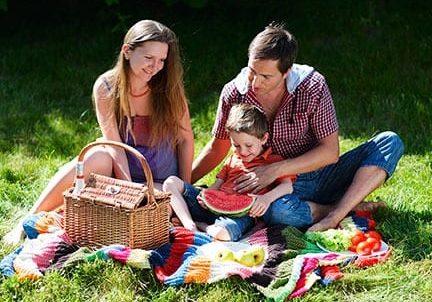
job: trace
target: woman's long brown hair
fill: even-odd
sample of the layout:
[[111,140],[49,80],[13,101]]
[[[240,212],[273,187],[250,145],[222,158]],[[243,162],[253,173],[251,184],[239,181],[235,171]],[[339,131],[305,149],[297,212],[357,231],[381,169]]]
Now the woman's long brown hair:
[[[170,142],[174,149],[180,139],[181,121],[184,115],[187,111],[187,100],[185,94],[183,82],[183,70],[180,57],[178,43],[176,36],[169,28],[158,22],[150,20],[141,20],[131,27],[125,36],[124,41],[132,50],[139,46],[143,43],[149,41],[163,42],[168,44],[168,54],[163,68],[150,80],[149,85],[152,93],[151,98],[151,105],[152,113],[151,117],[152,131],[150,134],[149,145],[154,146],[166,140]],[[124,55],[120,52],[116,64],[113,69],[113,96],[115,100],[115,113],[117,122],[120,130],[125,129],[125,135],[133,134],[131,131],[131,111],[128,99],[130,85],[128,74],[130,71],[129,61],[125,59]],[[124,123],[125,116],[127,120],[126,129]]]

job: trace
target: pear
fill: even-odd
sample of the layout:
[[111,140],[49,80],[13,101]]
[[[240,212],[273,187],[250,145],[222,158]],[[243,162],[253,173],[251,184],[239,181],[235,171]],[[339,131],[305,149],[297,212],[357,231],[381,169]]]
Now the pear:
[[254,256],[255,264],[256,266],[261,265],[265,258],[265,251],[263,247],[261,246],[254,246],[251,248],[251,252],[252,252]]
[[235,259],[235,257],[233,251],[229,249],[220,249],[216,254],[215,258],[219,261],[234,261]]
[[235,260],[239,263],[241,264],[249,267],[261,265],[264,260],[265,256],[265,251],[263,247],[261,246],[252,246],[252,247],[245,249],[243,249],[235,253]]
[[239,263],[245,266],[251,267],[255,265],[255,261],[254,256],[248,249],[242,249],[235,253],[235,260]]

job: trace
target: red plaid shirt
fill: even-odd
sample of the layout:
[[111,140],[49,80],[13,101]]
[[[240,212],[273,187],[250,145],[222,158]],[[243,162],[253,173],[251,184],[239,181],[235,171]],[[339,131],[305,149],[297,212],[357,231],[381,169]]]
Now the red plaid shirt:
[[[268,120],[270,138],[267,144],[272,148],[275,153],[280,155],[285,158],[291,158],[299,156],[307,152],[315,147],[321,139],[333,133],[338,130],[338,124],[334,104],[328,87],[324,77],[318,71],[312,71],[296,88],[293,93],[286,92],[284,96],[279,109],[272,121]],[[220,98],[216,117],[212,132],[213,136],[219,139],[229,139],[229,136],[225,129],[225,124],[227,120],[230,109],[236,103],[243,102],[255,105],[264,112],[263,108],[256,98],[254,92],[250,89],[246,94],[241,95],[235,85],[233,80],[224,86]]]

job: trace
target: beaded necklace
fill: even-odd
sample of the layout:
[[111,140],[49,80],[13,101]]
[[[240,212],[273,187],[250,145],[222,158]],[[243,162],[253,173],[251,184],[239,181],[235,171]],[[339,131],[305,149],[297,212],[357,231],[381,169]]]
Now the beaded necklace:
[[137,94],[133,94],[131,90],[129,90],[130,97],[131,96],[137,98],[144,96],[148,94],[150,90],[150,87],[147,86],[147,88],[143,93]]

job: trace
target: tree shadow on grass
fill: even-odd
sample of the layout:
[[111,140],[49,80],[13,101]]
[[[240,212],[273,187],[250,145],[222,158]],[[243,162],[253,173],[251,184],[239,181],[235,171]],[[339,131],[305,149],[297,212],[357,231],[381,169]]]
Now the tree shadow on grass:
[[[103,35],[104,26],[79,25],[75,23],[70,25],[64,24],[58,27],[49,29],[36,27],[26,31],[22,29],[19,35],[8,38],[0,37],[0,44],[4,45],[0,51],[1,58],[0,65],[0,96],[2,103],[0,113],[0,152],[10,152],[15,149],[23,150],[31,156],[42,156],[48,154],[64,156],[76,155],[77,149],[96,137],[97,131],[97,126],[91,98],[92,85],[98,74],[109,68],[113,55],[112,42],[113,38],[109,34]],[[20,47],[23,39],[28,41],[25,47]],[[110,52],[107,56],[99,55]],[[70,37],[66,43],[65,37]]]
[[[200,10],[182,9],[180,14],[169,8],[148,13],[174,29],[178,36],[184,56],[186,88],[191,100],[191,118],[207,118],[205,131],[209,132],[214,118],[218,96],[224,84],[232,79],[247,62],[247,47],[253,36],[272,20],[285,22],[287,26],[296,36],[300,46],[298,62],[312,65],[325,75],[334,98],[340,124],[341,133],[345,138],[366,139],[379,131],[392,130],[399,133],[405,143],[406,154],[426,154],[432,149],[432,123],[432,99],[429,95],[430,69],[430,54],[432,42],[426,39],[423,9],[414,5],[399,11],[402,4],[386,7],[378,7],[373,14],[367,4],[343,5],[336,1],[321,3],[288,3],[279,0],[261,10],[259,5],[243,1],[234,4],[211,2]],[[77,22],[47,30],[24,26],[16,36],[2,38],[0,42],[4,46],[0,52],[2,56],[0,75],[0,96],[7,113],[0,111],[0,149],[6,151],[18,144],[34,150],[34,142],[23,131],[31,132],[61,111],[63,120],[77,121],[82,113],[91,108],[91,87],[97,75],[108,69],[114,60],[123,33],[117,32],[113,33],[114,23],[102,23],[97,27]],[[14,106],[13,91],[23,91],[22,106]],[[52,141],[61,141],[67,139],[63,133],[54,129]],[[131,24],[137,14],[132,14],[129,19]],[[20,46],[23,40],[28,41],[25,48]],[[34,104],[42,102],[43,111]],[[97,126],[93,118],[92,125]],[[6,115],[14,118],[5,119]]]
[[[265,20],[271,17],[275,20],[286,21],[288,27],[296,36],[299,43],[299,56],[296,62],[312,65],[325,76],[333,96],[340,124],[340,134],[345,138],[365,140],[382,131],[390,130],[399,134],[405,144],[405,154],[427,154],[432,148],[432,136],[426,134],[432,133],[432,99],[430,95],[430,87],[432,58],[428,55],[432,50],[432,42],[426,38],[422,20],[427,19],[427,14],[421,12],[419,7],[414,6],[400,11],[403,4],[399,3],[392,7],[381,4],[373,8],[356,3],[354,10],[348,6],[325,3],[320,8],[320,14],[309,13],[310,4],[279,3],[280,11],[259,12],[254,20],[250,20],[252,6],[245,5],[229,22],[229,26],[223,26],[227,16],[217,15],[221,18],[218,26],[212,17],[208,16],[204,23],[183,21],[179,27],[182,46],[185,50],[186,60],[186,77],[192,104],[191,108],[192,116],[211,115],[207,113],[214,108],[218,98],[209,98],[213,94],[219,94],[224,84],[234,78],[241,68],[247,64],[247,48],[251,40],[266,24]],[[329,23],[323,17],[327,12],[333,17]],[[213,43],[204,42],[210,37]],[[416,15],[416,19],[411,19],[412,15]],[[191,34],[188,28],[194,28]],[[376,2],[369,2],[373,7]],[[282,10],[286,6],[290,10]]]

